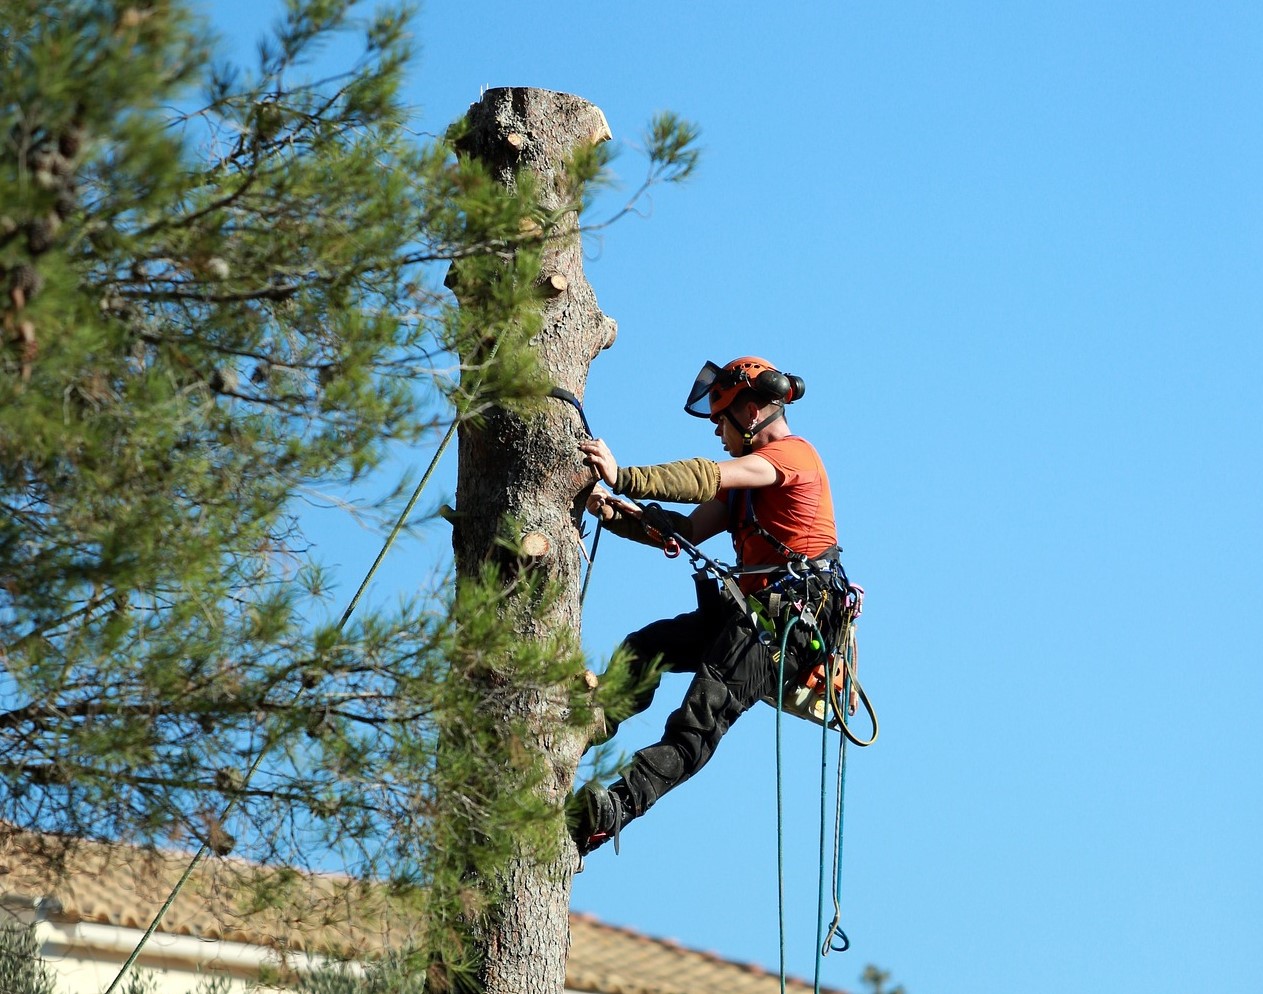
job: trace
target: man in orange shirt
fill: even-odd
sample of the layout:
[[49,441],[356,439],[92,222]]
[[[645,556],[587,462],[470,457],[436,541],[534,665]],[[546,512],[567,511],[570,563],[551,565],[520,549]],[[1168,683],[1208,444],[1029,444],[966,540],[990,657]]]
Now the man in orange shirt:
[[[710,419],[729,459],[719,462],[702,458],[644,467],[620,467],[605,443],[595,438],[579,445],[600,480],[632,503],[595,488],[587,504],[608,529],[626,538],[656,545],[672,533],[695,545],[725,530],[731,533],[738,567],[733,571],[742,595],[724,595],[718,585],[699,583],[699,609],[650,624],[625,639],[637,685],[648,683],[632,705],[636,714],[650,705],[661,671],[694,673],[680,708],[668,718],[662,740],[636,753],[622,778],[608,787],[590,783],[571,801],[571,831],[581,854],[592,851],[650,808],[665,793],[695,774],[707,761],[732,722],[762,697],[776,694],[778,640],[751,614],[775,620],[786,584],[794,585],[794,595],[816,624],[792,627],[784,671],[791,680],[820,661],[838,627],[837,537],[829,482],[818,454],[808,441],[792,434],[785,418],[785,406],[801,397],[806,385],[757,357],[741,357],[721,367],[708,362],[700,372],[684,408],[689,414]],[[635,501],[656,500],[697,504],[688,516]]]

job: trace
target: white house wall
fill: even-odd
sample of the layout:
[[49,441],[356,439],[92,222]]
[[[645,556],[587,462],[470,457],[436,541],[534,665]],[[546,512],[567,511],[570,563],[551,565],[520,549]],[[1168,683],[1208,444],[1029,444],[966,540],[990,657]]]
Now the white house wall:
[[[188,994],[209,977],[225,977],[231,985],[226,994],[242,994],[249,989],[258,989],[255,982],[262,969],[281,966],[275,950],[241,943],[158,933],[149,939],[136,966],[154,979],[153,994]],[[45,920],[35,924],[35,935],[42,957],[58,977],[60,994],[103,994],[143,935],[143,930],[88,923],[62,924]],[[315,959],[301,954],[289,958],[288,966],[301,972],[319,964]]]

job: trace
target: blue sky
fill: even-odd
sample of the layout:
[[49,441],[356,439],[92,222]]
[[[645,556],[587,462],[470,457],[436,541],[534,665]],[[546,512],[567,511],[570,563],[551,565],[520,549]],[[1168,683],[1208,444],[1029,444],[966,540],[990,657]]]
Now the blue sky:
[[[680,408],[702,361],[762,353],[809,384],[790,422],[818,445],[830,467],[849,573],[869,591],[860,631],[862,674],[883,719],[879,744],[849,756],[844,923],[854,948],[825,962],[825,983],[852,987],[866,962],[881,964],[913,993],[1249,990],[1263,973],[1263,809],[1261,802],[1263,655],[1258,642],[1263,344],[1263,6],[1241,2],[712,3],[431,2],[416,21],[422,52],[408,89],[423,131],[439,132],[490,85],[532,85],[575,92],[602,106],[624,151],[617,163],[632,188],[643,169],[631,146],[654,112],[670,108],[702,126],[705,159],[689,185],[655,193],[650,218],[624,220],[590,246],[587,273],[620,338],[593,365],[585,404],[592,424],[625,463],[721,454],[708,428]],[[777,950],[772,712],[761,705],[735,725],[710,766],[627,832],[619,858],[602,849],[576,881],[574,907],[609,921],[775,969]],[[689,607],[689,570],[648,550],[603,542],[585,615],[585,643],[598,663],[630,628]],[[786,728],[790,785],[789,964],[798,975],[813,971],[818,743],[813,725]],[[391,558],[377,595],[414,587],[448,551],[445,529],[429,526]],[[349,596],[378,549],[377,535],[316,524],[322,550]],[[625,725],[618,741],[629,750],[653,741],[685,684],[669,677],[652,712]],[[217,2],[220,29],[248,43],[268,21],[273,4]]]

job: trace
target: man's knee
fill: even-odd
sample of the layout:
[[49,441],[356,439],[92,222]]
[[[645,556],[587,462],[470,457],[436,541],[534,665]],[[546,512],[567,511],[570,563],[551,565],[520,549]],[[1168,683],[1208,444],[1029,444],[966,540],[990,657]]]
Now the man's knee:
[[676,744],[667,740],[638,751],[635,755],[621,782],[615,785],[633,818],[642,815],[662,796],[688,778],[693,771],[687,768],[684,757]]
[[699,676],[694,681],[680,707],[668,717],[666,728],[666,739],[680,743],[693,756],[697,756],[703,763],[731,722],[729,716],[731,693],[722,681],[706,676]]

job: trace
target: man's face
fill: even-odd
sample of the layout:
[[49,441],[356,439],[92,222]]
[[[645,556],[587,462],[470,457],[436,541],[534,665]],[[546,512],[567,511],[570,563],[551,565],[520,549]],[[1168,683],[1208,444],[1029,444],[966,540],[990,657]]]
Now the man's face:
[[722,446],[729,455],[736,457],[742,454],[744,447],[744,438],[742,432],[738,430],[726,411],[710,418],[715,425],[715,435],[721,439]]

